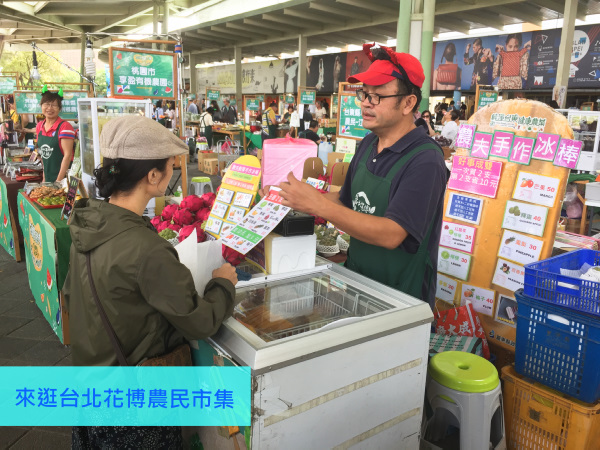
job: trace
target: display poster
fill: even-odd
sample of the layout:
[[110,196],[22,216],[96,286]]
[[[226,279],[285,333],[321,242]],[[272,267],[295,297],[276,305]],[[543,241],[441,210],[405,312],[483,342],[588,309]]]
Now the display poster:
[[232,228],[229,232],[222,236],[223,244],[243,254],[247,253],[251,250],[269,234],[281,221],[290,210],[290,208],[282,205],[282,198],[276,190],[271,190],[268,195],[258,202],[256,206],[246,215],[241,223]]
[[250,208],[258,190],[261,174],[260,162],[255,156],[245,155],[237,159],[234,163],[230,165],[222,182],[204,230],[213,238],[217,239],[227,233],[243,220]]
[[567,168],[572,170],[576,167],[581,151],[583,143],[579,141],[568,139],[561,139],[554,161],[554,165]]
[[486,132],[474,132],[473,144],[470,151],[470,156],[483,159],[488,159],[492,144],[493,134]]
[[258,111],[260,108],[260,102],[258,99],[254,98],[249,98],[247,99],[246,100],[246,110],[253,111]]
[[514,201],[507,201],[502,228],[518,231],[541,237],[544,233],[548,209],[547,207],[540,206]]
[[475,311],[488,316],[493,316],[495,297],[495,291],[463,283],[461,287],[461,305],[466,304],[466,301],[470,301],[472,304]]
[[549,207],[553,207],[556,199],[560,183],[560,179],[523,171],[519,171],[512,198]]
[[335,151],[341,153],[349,153],[354,154],[356,150],[357,140],[353,139],[343,138],[337,138],[335,143],[336,145]]
[[12,95],[17,88],[17,78],[14,76],[8,76],[0,75],[0,95]]
[[[42,93],[40,92],[26,91],[15,91],[14,94],[15,105],[17,113],[22,114],[42,114],[40,101],[41,103]],[[75,120],[78,118],[77,105],[77,98],[88,98],[88,91],[76,91],[64,90],[63,95],[62,108],[59,114],[62,119],[67,120]]]
[[12,258],[15,258],[15,245],[19,245],[17,237],[13,232],[13,227],[11,213],[9,206],[6,186],[3,180],[1,178],[0,181],[0,244]]
[[447,303],[452,304],[454,303],[456,296],[456,292],[458,292],[460,282],[444,275],[440,273],[437,274],[436,298],[437,298]]
[[496,285],[507,289],[513,292],[523,288],[524,284],[524,268],[523,266],[513,262],[499,258],[496,265],[493,278],[492,283]]
[[109,52],[111,91],[113,98],[119,97],[138,98],[144,99],[148,98],[175,99],[177,94],[177,55],[173,53],[168,53],[145,50],[139,50],[110,47]]
[[458,194],[453,192],[449,192],[449,198],[446,210],[446,217],[474,224],[479,226],[483,205],[483,200],[478,198]]
[[558,64],[558,60],[561,37],[561,29],[551,29],[549,30],[533,31],[532,36],[529,70],[527,85],[527,89],[551,89],[556,83],[556,75]]
[[461,224],[445,221],[443,220],[440,241],[440,245],[446,247],[462,251],[469,253],[473,253],[473,248],[475,241],[475,236],[477,228]]
[[340,108],[338,130],[338,135],[342,137],[349,137],[359,139],[364,138],[370,131],[362,127],[363,120],[362,118],[361,103],[354,93],[349,94],[345,93],[340,93]]
[[308,105],[314,105],[316,101],[316,91],[312,90],[301,90],[300,93],[300,100],[299,104]]
[[67,195],[61,213],[61,220],[67,219],[68,224],[69,223],[75,200],[78,188],[81,182],[81,179],[74,176],[70,176],[67,188]]
[[491,161],[468,157],[455,155],[453,159],[452,169],[448,186],[449,189],[467,192],[493,198],[496,197],[499,182],[503,164],[501,161]]
[[518,263],[524,265],[539,261],[544,242],[543,240],[535,238],[509,230],[504,230],[499,251],[498,256]]
[[468,279],[471,266],[471,255],[463,252],[447,248],[440,247],[438,257],[438,271],[464,281]]
[[207,89],[206,92],[206,98],[209,102],[214,100],[219,102],[221,94],[219,90]]
[[30,289],[37,305],[50,325],[52,329],[62,343],[64,340],[62,326],[62,312],[56,280],[56,263],[57,257],[55,245],[55,231],[48,221],[44,219],[33,205],[24,197],[22,192],[18,194],[19,214],[19,223],[23,231],[26,263]]
[[584,26],[576,27],[573,36],[573,43],[568,88],[582,87],[590,87],[597,88],[600,84],[600,25],[588,25]]
[[530,116],[524,116],[514,113],[492,113],[490,120],[490,127],[500,127],[512,129],[516,131],[531,132],[535,133],[544,131],[549,118]]
[[489,91],[480,89],[479,93],[478,104],[478,109],[489,105],[496,102],[498,99],[498,92],[496,91]]
[[518,311],[518,304],[515,298],[510,297],[502,295],[499,295],[498,297],[495,320],[502,323],[510,326],[516,328],[517,317]]
[[461,124],[459,127],[455,143],[455,147],[463,148],[467,149],[471,149],[473,144],[474,134],[476,129],[476,125]]

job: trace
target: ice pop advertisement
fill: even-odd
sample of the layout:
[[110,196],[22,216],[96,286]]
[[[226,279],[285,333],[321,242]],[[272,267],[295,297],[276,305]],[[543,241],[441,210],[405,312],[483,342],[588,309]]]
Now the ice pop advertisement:
[[443,220],[440,241],[441,246],[463,251],[468,253],[472,253],[477,229],[473,227],[465,225],[444,221]]
[[537,236],[543,236],[545,228],[546,220],[548,213],[548,208],[514,201],[507,201],[506,208],[502,228],[518,231]]
[[553,207],[557,196],[557,192],[560,184],[560,179],[536,174],[523,171],[519,171],[512,198],[549,207]]
[[460,251],[453,250],[448,248],[440,247],[438,257],[438,271],[457,278],[464,281],[468,279],[471,266],[471,255]]

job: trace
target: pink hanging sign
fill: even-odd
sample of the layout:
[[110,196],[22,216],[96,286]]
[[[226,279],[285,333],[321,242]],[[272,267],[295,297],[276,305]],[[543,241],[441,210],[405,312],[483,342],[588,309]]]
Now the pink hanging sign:
[[513,146],[511,150],[510,157],[510,161],[520,164],[529,165],[530,163],[535,142],[535,139],[526,137],[516,136],[513,141]]
[[476,127],[476,125],[471,125],[463,124],[459,126],[459,127],[455,144],[455,148],[460,148],[471,149],[473,143],[473,139]]
[[496,197],[503,164],[501,161],[488,161],[470,157],[454,155],[453,160],[452,169],[450,179],[448,183],[448,188],[454,190],[467,192],[492,198]]
[[554,161],[554,165],[564,167],[571,169],[575,169],[582,147],[582,143],[583,142],[569,139],[561,139]]
[[495,131],[493,135],[492,146],[490,152],[490,156],[494,156],[503,158],[507,158],[509,157],[512,144],[515,135],[511,132],[501,131]]
[[546,161],[554,161],[555,156],[558,148],[560,139],[560,135],[545,133],[538,133],[536,142],[533,151],[532,158],[534,159]]
[[485,159],[488,159],[492,142],[493,135],[491,133],[483,132],[475,132],[474,137],[473,146],[471,147],[470,156],[473,157]]

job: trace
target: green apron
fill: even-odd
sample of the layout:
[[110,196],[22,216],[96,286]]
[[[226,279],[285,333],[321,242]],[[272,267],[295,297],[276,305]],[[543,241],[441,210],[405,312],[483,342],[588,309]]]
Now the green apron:
[[[391,250],[363,242],[351,236],[350,245],[346,267],[393,288],[425,301],[429,300],[423,297],[423,284],[426,279],[429,287],[435,274],[428,249],[429,240],[435,220],[433,220],[416,254],[411,254],[399,248]],[[380,177],[373,174],[368,170],[366,165],[367,159],[371,157],[373,143],[371,143],[358,164],[351,186],[351,193],[353,201],[353,210],[383,218],[388,206],[392,180],[401,168],[418,152],[435,148],[429,144],[425,144],[414,149],[404,156],[393,166],[385,177]]]
[[59,125],[57,126],[53,136],[44,136],[42,131],[44,126],[43,124],[38,134],[37,141],[37,146],[39,150],[39,154],[42,159],[45,182],[55,182],[58,176],[63,159],[63,155],[59,146],[59,133],[63,120],[59,118]]
[[277,125],[275,125],[271,123],[271,119],[269,117],[269,111],[268,109],[263,113],[262,122],[263,130],[264,132],[268,132],[269,138],[273,139],[278,137],[277,136]]
[[213,134],[212,126],[207,126],[205,123],[205,119],[206,115],[202,115],[204,116],[201,116],[200,126],[200,130],[203,136],[206,138],[209,149],[212,148],[212,144]]

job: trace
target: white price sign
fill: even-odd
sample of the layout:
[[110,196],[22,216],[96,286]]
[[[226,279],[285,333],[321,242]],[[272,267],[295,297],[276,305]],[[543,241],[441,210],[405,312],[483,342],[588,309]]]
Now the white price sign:
[[502,228],[518,231],[537,236],[543,236],[548,212],[548,208],[541,206],[512,201],[507,201],[506,208],[503,221]]
[[463,284],[461,288],[461,305],[465,304],[467,300],[471,302],[475,311],[489,316],[493,316],[495,296],[495,291],[467,284]]
[[466,253],[443,247],[439,247],[438,254],[438,271],[457,278],[464,281],[468,279],[469,275],[472,256]]
[[519,171],[513,194],[513,199],[521,200],[550,207],[554,206],[560,182],[558,178],[549,177],[523,171]]
[[476,228],[470,226],[444,221],[443,220],[440,241],[440,245],[469,253],[473,252],[475,238]]
[[453,305],[458,289],[459,282],[458,281],[439,273],[437,275],[436,298]]
[[499,258],[495,269],[492,283],[505,288],[513,292],[524,287],[524,267],[513,262]]
[[498,256],[502,258],[505,258],[523,265],[539,261],[544,241],[532,237],[508,230],[505,230],[502,238]]

